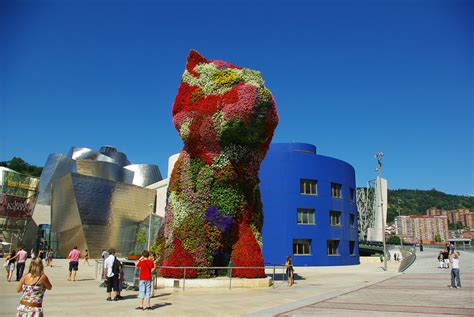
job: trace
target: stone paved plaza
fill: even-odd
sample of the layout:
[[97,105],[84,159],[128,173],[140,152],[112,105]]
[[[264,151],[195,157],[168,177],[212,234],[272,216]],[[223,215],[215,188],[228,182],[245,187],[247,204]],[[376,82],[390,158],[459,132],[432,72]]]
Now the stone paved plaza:
[[[461,276],[463,289],[447,289],[450,279],[450,270],[436,268],[436,250],[425,249],[425,252],[418,252],[416,263],[403,274],[396,273],[398,263],[389,263],[389,272],[384,272],[376,261],[355,266],[329,267],[299,267],[295,269],[297,276],[296,285],[288,287],[285,282],[277,281],[275,288],[257,289],[170,289],[157,289],[152,299],[153,311],[137,311],[133,309],[137,306],[136,291],[127,291],[123,293],[125,299],[118,302],[106,302],[105,289],[98,287],[98,282],[94,279],[95,265],[87,266],[81,262],[77,282],[66,282],[67,270],[67,262],[63,260],[55,260],[54,267],[45,269],[53,284],[53,290],[46,293],[44,302],[45,316],[140,316],[144,314],[160,316],[332,316],[469,316],[474,315],[474,253],[461,252]],[[15,290],[16,283],[7,283],[4,273],[0,277],[0,316],[14,316],[19,297]]]

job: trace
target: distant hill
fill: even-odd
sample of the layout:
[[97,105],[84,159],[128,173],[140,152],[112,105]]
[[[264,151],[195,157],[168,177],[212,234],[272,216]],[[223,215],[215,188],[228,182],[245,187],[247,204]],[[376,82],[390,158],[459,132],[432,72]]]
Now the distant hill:
[[9,161],[4,161],[0,162],[0,166],[6,167],[11,169],[17,172],[35,177],[40,177],[42,171],[42,167],[37,167],[39,166],[32,165],[26,162],[22,159],[18,157],[14,157]]
[[387,222],[393,222],[394,218],[398,215],[398,207],[400,207],[401,215],[407,215],[411,214],[418,215],[426,215],[426,210],[432,207],[448,210],[464,208],[467,208],[474,212],[474,196],[469,196],[451,195],[435,190],[437,189],[427,190],[398,189],[396,190],[388,190],[388,209]]

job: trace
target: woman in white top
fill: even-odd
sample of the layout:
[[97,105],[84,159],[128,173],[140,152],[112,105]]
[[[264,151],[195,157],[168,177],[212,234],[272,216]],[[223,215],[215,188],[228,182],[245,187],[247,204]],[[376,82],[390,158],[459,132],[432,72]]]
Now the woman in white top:
[[459,267],[460,261],[459,262],[460,253],[458,252],[453,252],[455,253],[451,254],[449,258],[452,265],[451,276],[451,283],[450,288],[461,288],[460,273],[460,265]]

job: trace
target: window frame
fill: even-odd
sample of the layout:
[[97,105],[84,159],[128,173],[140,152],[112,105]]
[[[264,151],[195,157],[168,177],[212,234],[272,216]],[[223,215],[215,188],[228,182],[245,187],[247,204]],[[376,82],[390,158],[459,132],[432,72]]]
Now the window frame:
[[[292,244],[293,242],[292,248],[293,246],[293,256],[313,256],[311,247],[312,243],[312,239],[293,239]],[[305,251],[305,243],[307,243],[308,251],[309,253],[295,253],[295,245],[296,247],[296,251],[298,252],[299,248],[299,247],[297,246],[302,245],[303,252]]]
[[[349,240],[349,255],[352,256],[356,256],[355,249],[355,240]],[[351,248],[351,244],[352,246],[352,251]]]
[[[297,208],[297,224],[300,225],[316,225],[315,218],[315,209],[313,208]],[[305,216],[306,214],[308,222],[306,224],[304,221],[304,214]],[[312,214],[312,218],[311,220],[314,222],[309,222],[310,218],[309,220],[308,216]],[[301,217],[302,222],[300,222],[300,211],[302,215],[302,219]]]
[[[331,196],[332,198],[341,199],[343,198],[342,191],[342,184],[337,183],[333,182],[331,182]],[[339,195],[335,195],[336,192]]]
[[[342,212],[340,211],[334,210],[330,210],[329,218],[329,222],[330,226],[337,227],[341,227],[342,225]],[[333,220],[332,214],[338,214],[338,223],[334,224],[333,225],[332,218]]]
[[[339,253],[339,248],[340,240],[336,239],[329,239],[331,240],[327,240],[327,256],[341,256],[340,251]],[[335,249],[336,253],[335,254],[329,253],[330,249],[330,242],[335,242],[336,244]],[[331,247],[331,250],[334,249],[332,245]]]
[[[317,196],[318,194],[318,181],[313,179],[306,179],[300,178],[300,194],[302,195],[313,196]],[[307,186],[308,182],[310,186],[309,191],[309,192],[305,189],[307,189]],[[312,192],[313,186],[312,186],[314,182],[314,193]]]

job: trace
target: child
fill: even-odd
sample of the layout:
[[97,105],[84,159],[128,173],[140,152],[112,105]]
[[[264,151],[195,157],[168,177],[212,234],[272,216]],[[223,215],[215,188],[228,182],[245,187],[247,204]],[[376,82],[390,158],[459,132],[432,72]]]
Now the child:
[[[146,250],[144,250],[141,257],[138,261],[136,265],[137,268],[140,269],[139,282],[139,306],[135,309],[142,310],[151,310],[150,302],[152,281],[152,273],[155,269],[155,265],[151,259],[149,259],[150,253]],[[147,301],[147,305],[145,308],[144,303],[145,298]]]

